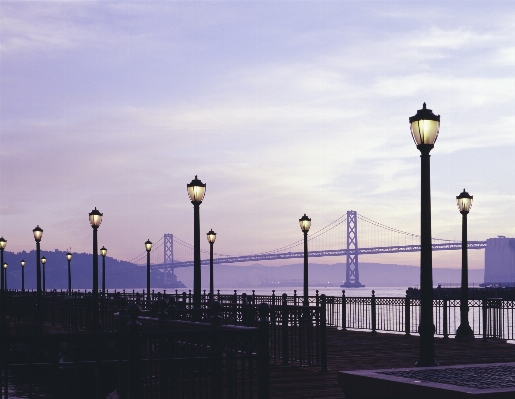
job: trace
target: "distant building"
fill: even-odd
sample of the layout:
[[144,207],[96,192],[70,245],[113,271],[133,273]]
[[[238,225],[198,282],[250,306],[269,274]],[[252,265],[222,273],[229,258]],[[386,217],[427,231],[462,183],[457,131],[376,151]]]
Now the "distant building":
[[485,262],[484,285],[492,285],[511,286],[515,286],[515,238],[508,238],[503,236],[499,236],[496,238],[491,238],[486,240],[487,244],[485,251]]

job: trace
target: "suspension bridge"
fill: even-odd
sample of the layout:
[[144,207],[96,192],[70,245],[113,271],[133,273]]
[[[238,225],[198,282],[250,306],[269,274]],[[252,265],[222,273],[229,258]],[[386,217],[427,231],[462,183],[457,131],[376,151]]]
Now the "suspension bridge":
[[[374,221],[351,210],[323,228],[310,234],[308,238],[309,258],[335,256],[346,257],[346,270],[344,287],[363,287],[359,279],[359,255],[414,252],[420,251],[420,235],[399,230]],[[174,268],[193,266],[193,246],[171,234],[165,234],[152,248],[151,257],[155,261],[150,263],[152,268],[164,273],[164,284],[172,284],[176,282]],[[257,254],[237,256],[215,253],[213,263],[220,264],[277,260],[296,259],[304,257],[303,246],[303,238],[290,244],[273,250]],[[433,238],[432,243],[433,251],[452,250],[461,250],[462,246],[461,241],[456,241]],[[487,245],[486,241],[468,241],[468,249],[484,249]],[[131,260],[135,264],[144,264],[146,257],[146,251]],[[209,251],[201,250],[205,257],[200,264],[209,265]],[[162,260],[156,261],[160,254],[164,254]],[[336,249],[326,249],[336,245]],[[358,238],[358,223],[360,233]],[[337,248],[346,244],[344,248]]]

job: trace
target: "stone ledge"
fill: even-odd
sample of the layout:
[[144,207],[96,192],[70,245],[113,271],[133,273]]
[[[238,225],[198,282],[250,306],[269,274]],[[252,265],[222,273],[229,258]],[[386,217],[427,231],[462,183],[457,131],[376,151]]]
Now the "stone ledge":
[[[346,399],[431,399],[435,398],[442,399],[463,399],[467,398],[496,399],[515,398],[515,362],[512,363],[478,364],[416,368],[389,369],[354,371],[338,371],[338,382],[344,393]],[[492,387],[490,376],[498,376],[500,369],[506,373],[506,380],[499,384],[505,387]]]

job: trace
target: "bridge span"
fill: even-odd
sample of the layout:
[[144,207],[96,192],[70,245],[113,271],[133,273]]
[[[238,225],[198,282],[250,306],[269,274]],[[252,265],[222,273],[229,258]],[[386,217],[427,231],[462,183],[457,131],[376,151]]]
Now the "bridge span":
[[[321,229],[310,234],[308,240],[311,249],[308,253],[310,258],[337,256],[346,257],[345,287],[362,287],[359,277],[359,255],[416,252],[420,251],[420,236],[386,226],[360,215],[355,211],[347,211],[344,215]],[[152,252],[157,254],[156,250],[162,246],[164,255],[161,261],[152,263],[151,267],[164,273],[164,283],[177,281],[173,270],[176,268],[193,266],[193,246],[170,234],[165,234],[163,238],[154,245]],[[214,264],[221,264],[296,259],[302,259],[304,255],[302,245],[303,239],[289,245],[264,253],[239,256],[215,254],[214,259]],[[462,246],[461,242],[433,238],[432,251],[461,250]],[[488,241],[468,241],[468,249],[485,249]],[[200,264],[209,265],[209,251],[202,251],[203,259]],[[362,247],[358,246],[358,221],[361,222],[359,241],[367,243]],[[146,252],[132,260],[137,263],[146,259]],[[324,249],[332,246],[341,249]],[[346,247],[341,248],[342,240]]]

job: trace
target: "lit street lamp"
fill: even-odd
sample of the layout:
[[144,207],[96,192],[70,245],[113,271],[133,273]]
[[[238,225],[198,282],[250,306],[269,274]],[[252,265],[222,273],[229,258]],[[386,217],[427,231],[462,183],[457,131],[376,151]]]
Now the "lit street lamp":
[[191,181],[191,183],[187,184],[187,190],[190,200],[194,207],[194,281],[193,300],[194,308],[200,309],[201,305],[201,269],[200,246],[200,230],[199,207],[204,197],[206,190],[206,184],[201,182],[195,175],[195,179]]
[[3,263],[4,282],[4,287],[6,292],[7,290],[7,269],[8,265],[7,263]]
[[42,238],[43,233],[43,229],[41,229],[38,224],[37,227],[33,229],[33,235],[35,239],[36,243],[36,262],[37,280],[36,278],[37,286],[36,284],[37,292],[37,316],[39,321],[43,321],[42,318],[42,303],[41,280],[40,256],[40,242]]
[[216,233],[211,229],[207,234],[207,239],[210,245],[210,288],[211,300],[213,300],[214,291],[214,287],[213,266],[213,245],[216,239]]
[[462,262],[461,285],[460,316],[460,325],[456,332],[456,339],[461,340],[474,340],[474,334],[469,324],[468,315],[469,310],[468,305],[468,264],[467,241],[468,243],[467,234],[467,216],[472,206],[473,196],[464,190],[460,195],[456,197],[459,210],[462,215]]
[[148,239],[145,243],[145,247],[147,254],[147,293],[146,297],[147,301],[147,306],[149,306],[150,296],[150,254],[152,247],[152,242]]
[[433,297],[432,264],[431,219],[430,167],[430,152],[433,148],[439,132],[440,122],[440,116],[435,115],[424,103],[422,109],[418,110],[416,115],[409,118],[411,133],[417,147],[421,154],[421,262],[420,287],[421,291],[420,298],[421,303],[419,332],[420,336],[420,346],[419,359],[416,365],[422,367],[438,365],[434,357],[434,339],[435,327],[433,323]]
[[[6,246],[7,241],[2,237],[0,237],[0,264],[4,265],[3,264],[4,262],[4,250]],[[2,275],[0,277],[1,281],[0,288],[3,294],[4,288],[4,274],[2,269],[0,274]],[[4,301],[2,299],[2,305]]]
[[102,258],[102,296],[105,297],[105,258],[107,253],[107,249],[103,246],[100,250],[100,251]]
[[24,271],[25,261],[23,260],[21,260],[20,265],[21,263],[22,271],[22,292],[26,291],[25,290],[24,285]]
[[308,289],[308,244],[307,235],[310,228],[311,223],[311,219],[304,214],[299,220],[300,226],[304,236],[304,301],[303,306],[309,306]]
[[71,295],[72,291],[71,286],[71,267],[72,253],[68,252],[67,251],[66,258],[68,262],[68,295]]
[[103,214],[98,211],[96,208],[89,213],[89,220],[91,225],[93,229],[93,277],[92,300],[92,311],[93,315],[91,325],[91,330],[96,331],[100,331],[103,329],[101,321],[99,320],[98,307],[98,254],[97,235],[97,231],[102,221]]
[[47,260],[46,257],[42,257],[41,259],[42,267],[43,285],[43,291],[45,294],[46,290],[46,286],[45,269],[45,265]]

